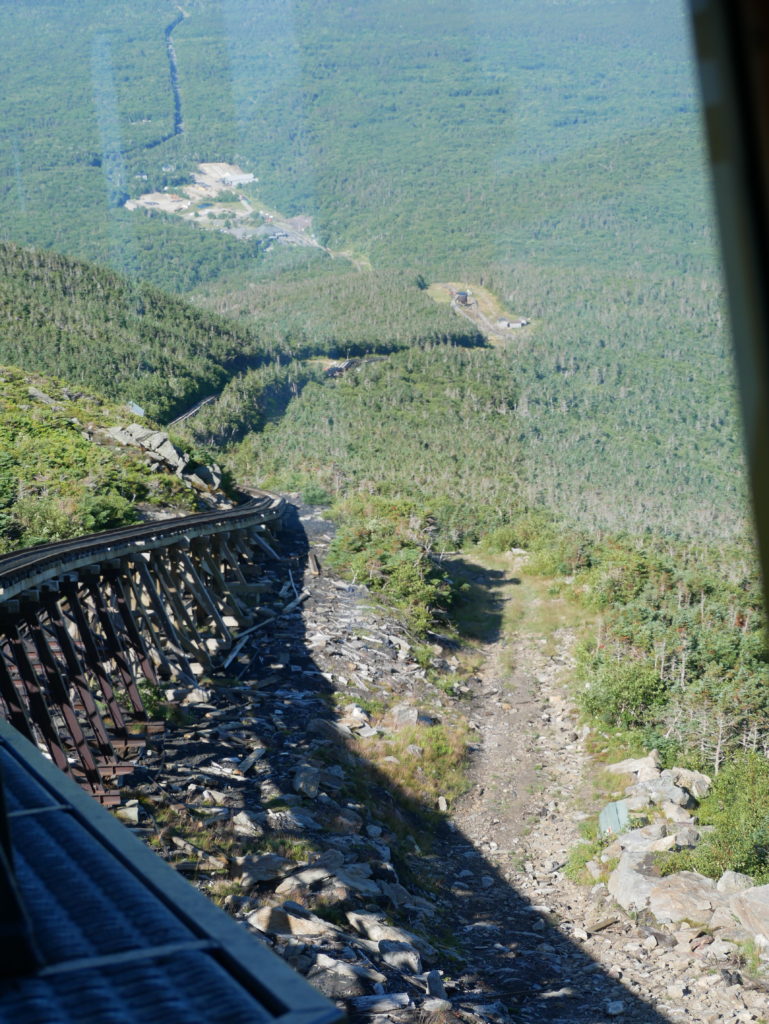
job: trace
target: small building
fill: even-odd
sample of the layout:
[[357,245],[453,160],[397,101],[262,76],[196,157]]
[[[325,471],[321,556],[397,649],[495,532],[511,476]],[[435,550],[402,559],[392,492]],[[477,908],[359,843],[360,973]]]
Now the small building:
[[469,295],[467,291],[457,291],[456,294],[456,301],[460,304],[465,306],[469,304]]
[[241,173],[230,173],[222,175],[220,181],[225,185],[235,187],[245,185],[255,181],[255,176],[250,173],[243,172]]

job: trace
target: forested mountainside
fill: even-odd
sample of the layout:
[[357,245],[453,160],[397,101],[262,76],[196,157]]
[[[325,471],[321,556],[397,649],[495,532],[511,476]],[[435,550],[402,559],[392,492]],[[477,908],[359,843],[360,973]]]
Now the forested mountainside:
[[[244,441],[239,457],[242,470],[284,485],[313,484],[333,494],[344,487],[372,486],[384,493],[409,493],[441,508],[440,523],[451,545],[509,520],[523,504],[550,508],[565,520],[584,527],[642,534],[651,529],[678,536],[733,538],[744,529],[746,511],[742,455],[730,359],[717,328],[722,316],[720,291],[712,286],[704,294],[701,282],[596,281],[574,274],[567,283],[525,267],[494,278],[513,309],[525,308],[535,319],[501,346],[471,352],[443,349],[406,353],[307,388],[279,424]],[[710,320],[703,324],[696,313],[707,308]],[[195,436],[205,442],[205,419]],[[668,311],[664,323],[656,316],[659,308]]]
[[[152,417],[166,422],[199,399],[219,391],[236,372],[259,365],[319,355],[352,355],[367,351],[387,352],[406,346],[435,343],[476,344],[482,340],[475,331],[432,302],[413,280],[391,275],[365,277],[357,293],[357,312],[328,314],[325,328],[313,329],[308,309],[286,307],[266,293],[262,317],[247,325],[195,308],[148,285],[131,282],[111,271],[51,253],[0,243],[0,360],[28,370],[56,374],[71,383],[97,389],[110,398],[135,401]],[[397,316],[386,315],[397,294]],[[322,302],[322,295],[314,295],[310,302]]]

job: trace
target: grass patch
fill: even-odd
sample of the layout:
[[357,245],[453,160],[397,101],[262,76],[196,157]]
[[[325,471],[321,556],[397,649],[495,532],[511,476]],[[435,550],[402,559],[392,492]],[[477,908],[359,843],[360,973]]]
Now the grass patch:
[[444,797],[449,805],[468,789],[466,771],[469,730],[463,719],[456,725],[439,724],[428,726],[417,725],[404,728],[391,737],[359,741],[364,759],[356,770],[366,792],[365,780],[359,776],[365,776],[372,770],[385,777],[392,786],[398,788],[412,804],[416,803],[434,809],[440,796]]

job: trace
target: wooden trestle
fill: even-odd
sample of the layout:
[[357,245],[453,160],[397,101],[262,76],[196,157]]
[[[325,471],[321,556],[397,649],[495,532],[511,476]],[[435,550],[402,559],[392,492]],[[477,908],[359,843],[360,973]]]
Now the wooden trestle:
[[149,720],[142,697],[145,682],[157,687],[171,680],[192,685],[196,679],[193,663],[208,672],[217,667],[240,629],[253,625],[259,612],[251,601],[263,588],[252,580],[271,547],[264,534],[281,519],[283,501],[267,496],[234,510],[142,526],[36,549],[0,560],[0,715],[103,803],[119,803],[115,777],[132,771],[131,758],[152,733],[162,731],[163,723]]

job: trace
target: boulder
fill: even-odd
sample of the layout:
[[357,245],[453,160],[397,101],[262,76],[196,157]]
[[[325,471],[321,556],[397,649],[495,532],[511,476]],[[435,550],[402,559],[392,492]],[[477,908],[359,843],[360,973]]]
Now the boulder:
[[295,792],[306,796],[313,799],[318,795],[320,780],[320,773],[317,768],[307,765],[299,765],[295,771],[293,781],[293,787]]
[[733,912],[726,906],[721,906],[714,911],[710,921],[709,927],[714,931],[718,931],[721,938],[727,938],[733,941],[741,941],[749,937],[747,932],[742,928]]
[[253,857],[245,857],[238,863],[242,870],[241,884],[248,885],[253,885],[263,881],[268,881],[285,876],[290,868],[294,866],[291,861],[276,854],[269,853]]
[[323,956],[323,961],[319,964],[320,956],[306,976],[312,986],[330,999],[347,999],[366,995],[367,987],[363,979],[358,976],[348,965],[340,961],[333,961],[331,957]]
[[353,703],[345,706],[340,720],[346,725],[354,728],[366,726],[370,723],[370,715],[359,705]]
[[378,947],[382,962],[391,967],[404,973],[418,974],[422,971],[420,955],[417,950],[409,943],[401,941],[384,939],[379,941]]
[[668,924],[686,921],[696,925],[708,925],[715,910],[725,902],[724,897],[718,893],[714,881],[696,872],[683,871],[658,880],[649,893],[649,909],[659,923]]
[[382,894],[379,883],[370,878],[372,868],[367,864],[356,864],[343,868],[338,869],[334,872],[336,879],[348,888],[362,894],[378,897]]
[[428,994],[433,997],[444,1000],[448,998],[439,970],[432,970],[427,972],[424,979],[426,983]]
[[338,834],[347,835],[357,834],[361,831],[363,824],[363,819],[354,809],[347,807],[336,807],[326,821],[326,823],[330,830]]
[[671,770],[675,784],[685,789],[698,801],[702,800],[708,793],[712,785],[712,781],[710,777],[702,773],[685,769],[674,766]]
[[420,950],[422,954],[431,957],[436,955],[435,950],[426,941],[403,929],[387,924],[384,915],[369,912],[347,911],[346,916],[349,923],[357,932],[372,941],[392,940],[413,946]]
[[658,822],[624,833],[618,837],[617,841],[621,849],[636,852],[647,852],[653,843],[666,836],[666,825],[662,822]]
[[626,789],[629,808],[633,810],[639,810],[651,804],[662,805],[668,802],[681,807],[688,807],[692,802],[691,797],[687,791],[676,784],[673,769],[666,769],[656,777],[642,782],[638,782]]
[[678,846],[677,837],[674,835],[668,835],[656,840],[650,844],[648,848],[650,852],[665,852],[676,849]]
[[700,830],[692,826],[686,826],[675,831],[675,843],[678,848],[683,849],[696,847],[701,838]]
[[212,697],[212,690],[200,687],[193,687],[187,694],[181,702],[183,706],[190,706],[204,704],[208,704]]
[[769,940],[769,885],[763,885],[747,889],[730,897],[729,906],[745,929],[754,936],[762,936],[765,940]]
[[693,816],[686,808],[671,800],[666,800],[661,803],[660,808],[662,812],[668,820],[676,824],[685,825],[693,824],[695,820]]
[[330,870],[323,867],[314,866],[305,868],[294,874],[287,877],[276,887],[275,892],[279,894],[289,891],[294,888],[299,888],[303,887],[310,888],[317,886],[328,878],[331,874]]
[[656,777],[659,773],[660,758],[657,750],[652,750],[646,757],[626,759],[620,762],[607,766],[606,770],[614,774],[633,774],[642,775],[646,778],[651,778]]
[[617,867],[612,873],[608,882],[608,891],[625,910],[642,910],[647,907],[651,890],[659,880],[650,854],[636,851],[625,851],[621,856]]
[[730,895],[742,892],[752,887],[754,883],[752,878],[748,875],[733,871],[725,871],[716,883],[716,887],[719,892]]
[[306,727],[306,731],[310,734],[320,736],[321,738],[339,742],[353,737],[351,730],[340,723],[334,722],[328,719],[316,718],[310,721]]
[[392,708],[390,712],[390,717],[393,728],[400,729],[409,726],[415,726],[419,718],[419,711],[415,706],[399,705]]
[[[232,821],[232,828],[236,835],[252,838],[260,838],[265,833],[259,817],[246,810],[242,810],[233,816]],[[267,856],[275,856],[273,855],[264,855]]]
[[248,916],[247,921],[253,927],[267,934],[286,934],[306,936],[319,936],[333,932],[333,928],[326,922],[296,905],[296,912],[291,912],[285,905],[274,907],[262,907]]

